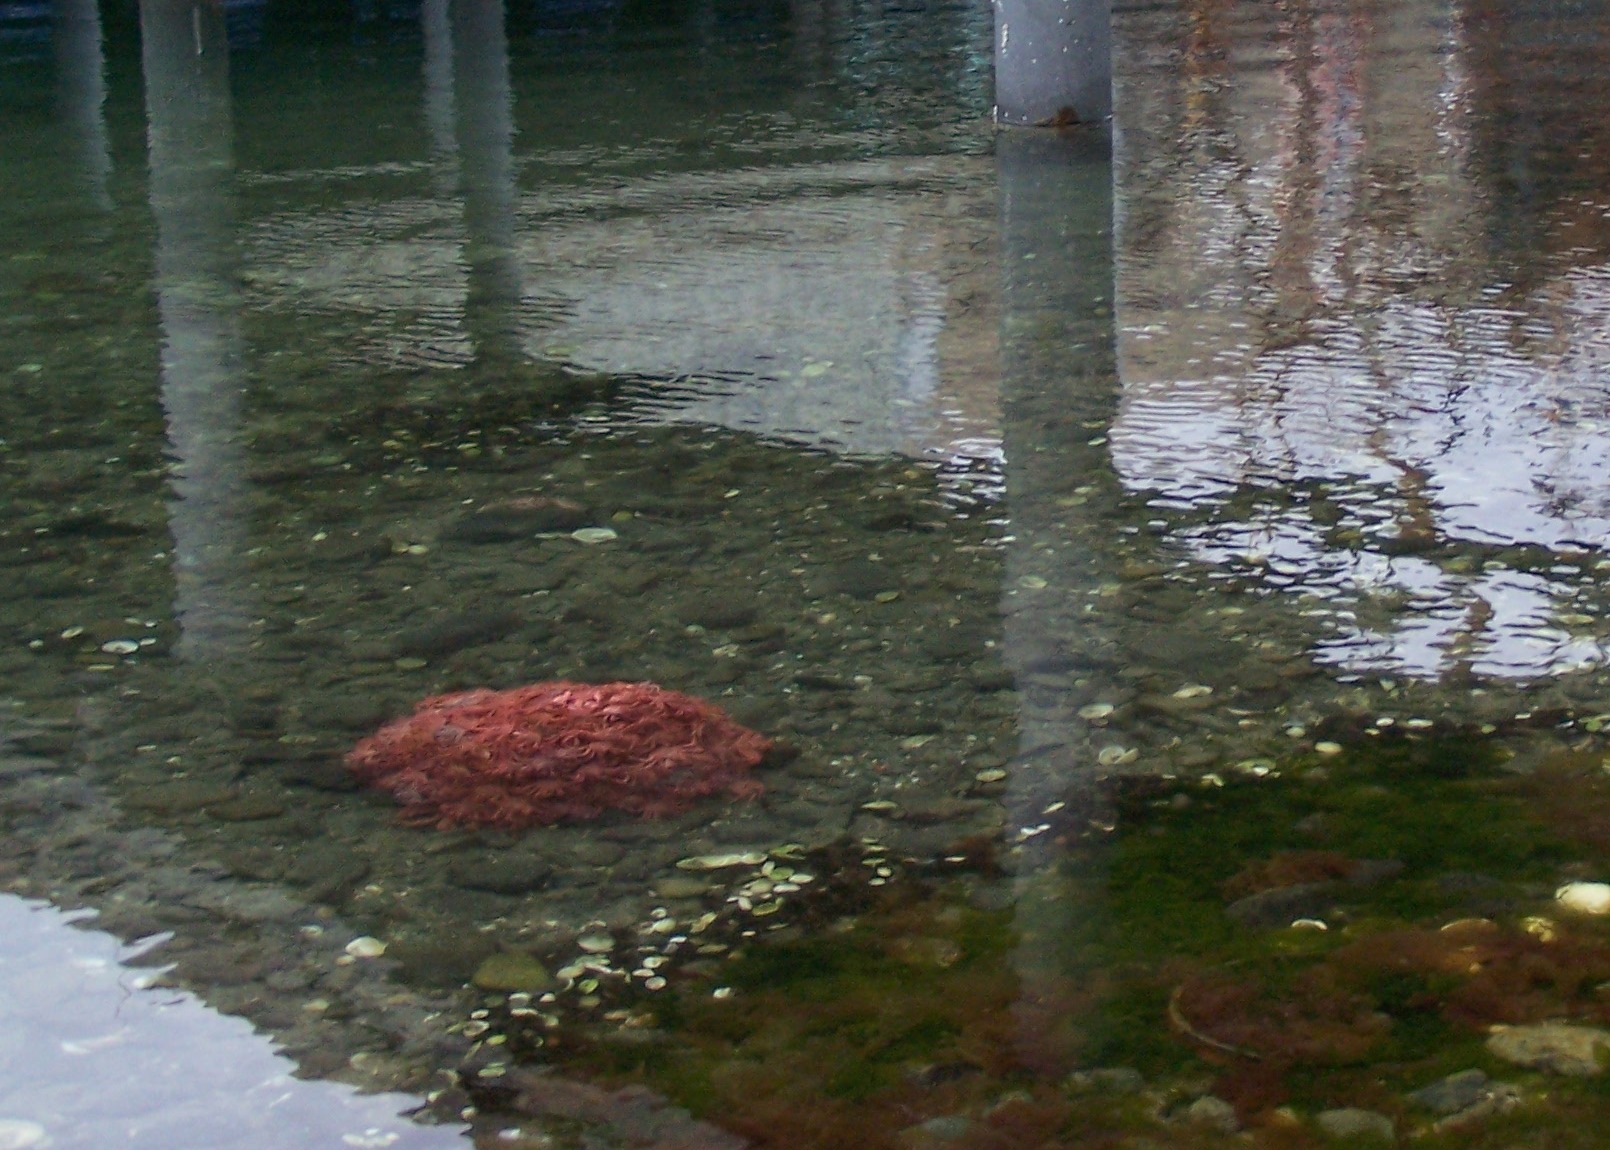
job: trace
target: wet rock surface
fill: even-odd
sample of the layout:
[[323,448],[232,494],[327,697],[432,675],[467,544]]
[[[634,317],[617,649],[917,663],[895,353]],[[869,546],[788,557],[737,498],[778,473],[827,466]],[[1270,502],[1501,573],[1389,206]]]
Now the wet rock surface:
[[1498,1027],[1487,1041],[1487,1049],[1498,1058],[1522,1066],[1573,1076],[1591,1076],[1601,1074],[1610,1060],[1610,1031],[1601,1028],[1560,1023],[1543,1023],[1531,1025]]

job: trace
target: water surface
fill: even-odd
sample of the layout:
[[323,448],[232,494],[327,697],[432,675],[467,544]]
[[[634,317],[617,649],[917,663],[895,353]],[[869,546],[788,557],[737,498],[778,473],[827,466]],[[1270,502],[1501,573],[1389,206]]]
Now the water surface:
[[[1,318],[0,729],[7,890],[95,916],[174,986],[268,1034],[303,1076],[412,1095],[422,1126],[281,1127],[283,1145],[398,1137],[533,1146],[1323,1145],[1344,1110],[1371,1129],[1493,1146],[1525,1127],[1578,1138],[1599,1106],[1596,1085],[1488,1049],[1489,1026],[1603,1021],[1610,939],[1552,903],[1561,882],[1606,877],[1603,401],[1605,28],[1601,6],[1166,4],[1121,11],[1114,128],[996,135],[990,126],[989,9],[976,4],[534,5],[119,7],[8,8],[0,25]],[[709,700],[784,747],[757,771],[765,797],[519,831],[412,827],[342,764],[352,744],[429,694],[557,679],[650,681]],[[258,1112],[246,1086],[163,1103],[169,1145],[218,1145],[208,1122]],[[118,1118],[112,1105],[11,1113],[16,1136],[76,1145]],[[1470,1070],[1485,1076],[1461,1106],[1440,1110],[1414,1093]],[[9,988],[73,961],[38,947],[6,970]]]

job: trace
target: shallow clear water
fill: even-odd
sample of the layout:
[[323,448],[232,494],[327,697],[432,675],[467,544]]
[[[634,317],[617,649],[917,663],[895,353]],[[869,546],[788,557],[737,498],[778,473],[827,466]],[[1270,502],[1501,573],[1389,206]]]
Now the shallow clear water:
[[[1461,1145],[1584,1127],[1598,1088],[1484,1047],[1488,1025],[1605,1019],[1606,932],[1552,905],[1557,884],[1610,876],[1610,796],[1605,796],[1604,383],[1606,36],[1602,7],[1165,4],[1120,12],[1114,133],[993,133],[987,5],[537,4],[131,6],[0,9],[0,676],[0,875],[14,894],[83,909],[199,1001],[262,1029],[306,1077],[413,1095],[437,1130],[350,1125],[344,1100],[255,1144],[476,1140],[483,1145],[1220,1145],[1323,1145],[1331,1110]],[[555,680],[651,682],[706,699],[777,742],[756,801],[710,798],[658,820],[615,815],[523,830],[415,827],[342,763],[353,744],[427,695]],[[14,1144],[102,1144],[115,1106],[35,1104],[19,1086],[0,1113]],[[156,1106],[168,1146],[219,1144],[208,1119],[263,1122],[254,1088],[223,1086]],[[1470,1068],[1501,1085],[1444,1114],[1412,1092]],[[6,962],[7,994],[76,960],[40,945]],[[23,1046],[53,1041],[33,1015]]]

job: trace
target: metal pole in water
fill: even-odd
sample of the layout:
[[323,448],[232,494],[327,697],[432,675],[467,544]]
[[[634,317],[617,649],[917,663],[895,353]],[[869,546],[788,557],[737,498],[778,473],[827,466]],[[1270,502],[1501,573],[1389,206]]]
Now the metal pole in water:
[[1112,115],[1111,0],[993,0],[995,24],[996,121],[1007,124],[1057,126],[1103,121]]

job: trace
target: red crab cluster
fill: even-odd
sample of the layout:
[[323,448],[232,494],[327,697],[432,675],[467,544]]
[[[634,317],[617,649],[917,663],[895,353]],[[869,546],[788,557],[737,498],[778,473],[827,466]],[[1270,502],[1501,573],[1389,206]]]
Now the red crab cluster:
[[764,788],[747,774],[772,746],[767,738],[740,725],[711,703],[649,683],[584,684],[555,680],[503,691],[483,689],[426,698],[410,716],[393,721],[357,744],[345,761],[364,782],[390,791],[401,802],[404,821],[443,828],[463,826],[525,827],[595,817],[611,809],[651,817],[680,812],[697,799],[723,792],[752,799]]

